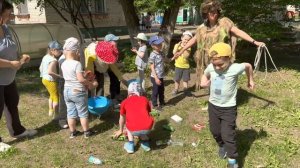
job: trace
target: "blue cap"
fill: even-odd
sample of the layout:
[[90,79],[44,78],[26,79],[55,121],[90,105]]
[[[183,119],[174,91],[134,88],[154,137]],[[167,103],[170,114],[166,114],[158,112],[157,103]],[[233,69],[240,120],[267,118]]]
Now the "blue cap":
[[58,41],[55,40],[48,43],[48,48],[53,49],[62,50],[62,46],[61,45]]
[[164,39],[162,37],[155,35],[156,36],[152,36],[149,40],[149,44],[152,45],[153,44],[158,45],[164,42]]
[[113,34],[107,34],[104,39],[106,41],[115,41],[119,40],[119,37],[118,37]]

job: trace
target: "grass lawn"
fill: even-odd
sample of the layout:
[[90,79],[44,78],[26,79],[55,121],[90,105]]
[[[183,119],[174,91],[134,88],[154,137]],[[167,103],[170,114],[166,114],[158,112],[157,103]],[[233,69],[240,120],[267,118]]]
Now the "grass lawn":
[[[48,117],[48,94],[42,83],[37,70],[19,72],[17,76],[17,82],[20,93],[20,101],[19,106],[21,119],[24,126],[28,128],[36,128],[39,132],[35,138],[15,140],[9,136],[5,122],[5,116],[0,122],[0,134],[7,143],[13,146],[9,151],[0,154],[0,167],[97,167],[87,163],[88,156],[93,155],[103,160],[105,163],[102,167],[188,167],[213,168],[226,167],[227,161],[219,159],[217,153],[218,148],[209,131],[207,111],[201,109],[206,106],[208,97],[207,90],[193,91],[194,97],[186,97],[181,93],[176,97],[171,96],[171,91],[174,87],[171,73],[166,79],[166,100],[171,106],[165,108],[159,117],[155,118],[156,123],[150,136],[151,140],[152,151],[146,153],[137,145],[137,151],[133,154],[127,154],[123,149],[124,142],[111,140],[110,136],[117,128],[118,113],[114,113],[100,120],[92,116],[90,125],[93,130],[97,131],[96,135],[87,140],[80,136],[69,140],[69,131],[60,129],[57,124]],[[300,101],[300,80],[299,55],[287,53],[283,50],[277,49],[284,54],[280,54],[276,51],[271,52],[279,55],[274,62],[279,65],[280,72],[269,72],[265,80],[264,73],[257,73],[255,77],[256,87],[255,91],[249,92],[246,87],[246,79],[244,75],[239,80],[240,88],[238,94],[238,107],[237,134],[239,158],[239,164],[246,168],[263,168],[282,167],[297,168],[300,164]],[[184,146],[156,146],[156,140],[171,139],[184,142]],[[207,127],[199,132],[194,131],[191,126],[196,123],[203,123]],[[174,122],[169,118],[176,113],[184,119],[180,124]],[[169,122],[176,130],[172,133],[165,130],[161,127]],[[192,74],[191,87],[195,82],[195,76]],[[137,74],[125,74],[129,79]],[[151,86],[148,79],[147,86]],[[77,129],[81,130],[80,124]]]

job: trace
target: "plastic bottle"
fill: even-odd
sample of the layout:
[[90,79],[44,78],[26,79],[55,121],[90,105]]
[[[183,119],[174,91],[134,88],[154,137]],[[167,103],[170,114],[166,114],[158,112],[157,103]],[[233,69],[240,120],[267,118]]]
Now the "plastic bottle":
[[88,160],[88,162],[93,164],[102,165],[103,163],[100,159],[91,155]]

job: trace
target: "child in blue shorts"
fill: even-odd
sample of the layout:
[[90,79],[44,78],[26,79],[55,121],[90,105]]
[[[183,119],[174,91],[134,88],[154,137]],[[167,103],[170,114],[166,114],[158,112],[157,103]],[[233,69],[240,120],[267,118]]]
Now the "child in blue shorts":
[[64,62],[62,63],[61,68],[64,80],[65,80],[64,89],[64,98],[66,103],[67,109],[67,119],[70,131],[70,138],[74,138],[78,135],[79,131],[76,130],[76,118],[80,117],[80,122],[84,132],[84,138],[87,138],[93,134],[89,129],[88,112],[87,98],[88,94],[87,93],[87,89],[91,89],[96,87],[97,83],[93,81],[86,80],[83,76],[83,71],[81,63],[79,62],[80,56],[80,51],[79,53],[80,45],[78,39],[73,37],[69,37],[65,42],[64,47],[63,45],[64,54],[66,58]]

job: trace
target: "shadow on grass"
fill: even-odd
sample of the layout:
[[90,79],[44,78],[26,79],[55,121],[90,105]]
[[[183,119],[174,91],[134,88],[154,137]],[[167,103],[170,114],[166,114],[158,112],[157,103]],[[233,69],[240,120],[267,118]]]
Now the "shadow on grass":
[[95,136],[97,135],[105,132],[112,129],[114,126],[118,124],[119,118],[120,113],[113,112],[115,111],[111,108],[108,112],[104,113],[100,118],[96,116],[92,116],[89,118],[90,122],[91,122],[96,119],[101,119],[99,120],[103,121],[103,122],[91,128],[91,130],[95,131]]
[[248,152],[250,149],[252,145],[255,140],[260,139],[267,137],[267,132],[262,129],[258,132],[256,130],[252,129],[247,129],[243,130],[237,130],[237,145],[239,156],[238,160],[239,166],[240,167],[242,168],[244,165],[245,159],[248,154]]
[[254,97],[253,98],[261,100],[266,102],[264,106],[260,108],[265,108],[271,105],[275,105],[275,102],[272,101],[258,96],[243,89],[238,89],[237,98],[237,104],[238,106],[248,103],[250,97]]
[[42,126],[38,128],[35,129],[39,132],[33,137],[29,138],[23,137],[25,138],[16,139],[8,143],[11,145],[13,145],[13,144],[25,141],[28,139],[34,139],[50,134],[60,131],[61,129],[58,125],[58,121],[53,120],[49,122],[50,123],[45,124]]
[[171,136],[171,132],[163,129],[163,125],[165,125],[169,124],[169,121],[165,119],[161,120],[159,120],[159,121],[155,123],[154,129],[150,132],[149,136],[151,140],[151,149],[153,150],[157,150],[166,148],[169,145],[165,144],[161,145],[156,145],[156,141],[161,140],[169,140]]

